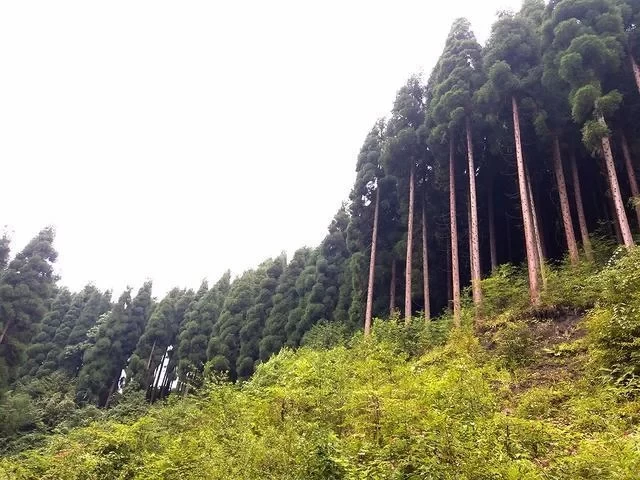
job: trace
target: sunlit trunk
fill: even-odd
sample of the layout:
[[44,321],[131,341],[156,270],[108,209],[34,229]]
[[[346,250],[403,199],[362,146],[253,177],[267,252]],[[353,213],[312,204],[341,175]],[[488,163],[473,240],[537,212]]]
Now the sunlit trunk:
[[580,183],[574,152],[572,150],[570,157],[574,194],[582,242],[586,257],[589,261],[593,261],[594,258],[585,216]]
[[460,288],[459,271],[458,241],[457,224],[456,200],[455,181],[455,170],[453,138],[449,139],[449,180],[450,202],[450,218],[451,240],[451,259],[452,281],[453,304],[454,326],[460,326],[461,314]]
[[377,236],[379,212],[379,188],[377,188],[375,196],[375,201],[374,214],[372,238],[370,259],[366,307],[365,316],[364,333],[366,337],[370,334],[372,319],[373,294],[375,273],[375,267],[377,244]]
[[426,202],[423,196],[422,209],[422,245],[423,267],[423,284],[424,306],[424,315],[427,322],[430,318],[430,301],[429,278],[428,253],[427,236],[426,209]]
[[557,134],[553,139],[553,158],[556,183],[559,196],[564,229],[565,233],[565,237],[569,253],[570,260],[572,264],[577,264],[579,260],[579,255],[572,221],[563,168],[559,140]]
[[414,183],[415,167],[412,160],[410,172],[409,189],[408,221],[407,234],[406,262],[405,277],[405,324],[409,323],[411,319],[412,309],[412,300],[411,296],[412,290],[412,252],[413,242],[414,210]]
[[524,228],[528,270],[530,299],[533,305],[538,305],[540,301],[540,291],[539,280],[540,274],[533,228],[532,212],[530,207],[528,190],[525,175],[525,169],[522,149],[518,105],[514,95],[512,98],[512,108],[514,127],[514,136],[516,151],[516,158],[518,173],[518,180]]
[[[601,141],[606,170],[612,199],[618,224],[622,238],[623,244],[628,248],[632,247],[634,243],[631,233],[622,198],[615,168],[609,137],[604,136]],[[603,126],[607,127],[604,117],[601,115],[598,119]]]
[[472,133],[470,120],[467,115],[466,122],[466,134],[468,163],[469,183],[470,232],[471,250],[471,275],[472,289],[474,304],[477,308],[481,303],[482,299],[481,282],[481,270],[480,263],[478,222],[477,205],[477,198],[475,172],[475,168],[473,152]]

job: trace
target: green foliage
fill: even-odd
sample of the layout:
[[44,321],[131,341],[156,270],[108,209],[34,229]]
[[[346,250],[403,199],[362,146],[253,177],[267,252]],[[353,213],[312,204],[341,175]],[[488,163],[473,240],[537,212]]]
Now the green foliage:
[[619,249],[604,269],[593,278],[593,288],[599,292],[598,302],[588,317],[588,329],[594,360],[609,378],[624,385],[628,385],[640,390],[640,317],[640,272],[637,267],[640,260],[640,250],[635,248],[628,252]]
[[524,322],[510,322],[504,325],[494,336],[494,340],[496,344],[496,353],[503,363],[506,368],[512,371],[517,368],[528,364],[532,361],[534,353],[534,343],[531,332],[528,325]]

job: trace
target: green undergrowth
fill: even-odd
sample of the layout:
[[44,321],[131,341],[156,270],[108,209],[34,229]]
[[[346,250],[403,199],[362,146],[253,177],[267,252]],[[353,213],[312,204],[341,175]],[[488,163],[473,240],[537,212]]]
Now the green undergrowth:
[[640,360],[640,252],[616,252],[606,263],[550,266],[546,272],[546,287],[540,307],[529,307],[526,277],[516,267],[504,266],[483,282],[484,306],[473,327],[473,310],[465,308],[462,329],[452,330],[448,315],[427,324],[417,317],[408,328],[394,321],[376,320],[371,338],[347,336],[338,326],[322,325],[312,332],[298,351],[284,350],[260,367],[249,381],[236,385],[213,377],[198,394],[184,398],[175,396],[129,423],[105,419],[51,438],[45,447],[0,459],[0,479],[519,479],[636,479],[640,470],[640,398],[638,394]]

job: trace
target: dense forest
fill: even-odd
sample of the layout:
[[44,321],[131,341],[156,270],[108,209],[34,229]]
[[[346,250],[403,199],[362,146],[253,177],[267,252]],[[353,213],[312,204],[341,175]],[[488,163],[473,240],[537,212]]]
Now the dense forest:
[[[9,237],[0,238],[0,451],[12,455],[44,444],[53,433],[65,433],[95,421],[137,419],[162,399],[165,410],[148,420],[189,436],[182,414],[211,411],[194,422],[237,423],[238,434],[253,438],[253,424],[277,430],[279,426],[246,419],[268,404],[280,402],[280,421],[295,411],[303,424],[289,424],[272,445],[253,444],[255,458],[276,458],[270,448],[312,448],[309,469],[287,474],[272,472],[272,478],[633,478],[632,464],[640,467],[639,404],[629,402],[619,433],[635,439],[615,474],[566,469],[544,477],[520,462],[542,453],[531,449],[557,434],[541,427],[535,440],[523,423],[512,426],[514,446],[500,436],[504,458],[494,458],[498,447],[472,440],[476,422],[500,403],[489,386],[508,381],[500,374],[533,365],[522,359],[536,344],[522,314],[535,318],[582,318],[595,308],[588,336],[595,346],[589,361],[607,388],[625,388],[624,397],[632,400],[640,389],[640,331],[636,240],[640,231],[640,193],[635,169],[640,160],[640,36],[637,28],[640,0],[525,0],[519,12],[499,12],[485,46],[479,44],[466,18],[454,21],[440,57],[428,76],[414,75],[399,89],[390,114],[374,121],[357,157],[355,182],[347,201],[338,209],[320,246],[299,248],[290,259],[283,253],[234,278],[229,271],[210,285],[205,281],[196,290],[174,289],[161,298],[154,297],[151,281],[117,296],[89,284],[77,293],[59,285],[55,270],[54,229],[46,228],[12,258]],[[394,470],[380,458],[409,446],[384,443],[394,435],[380,420],[380,397],[370,395],[361,410],[335,403],[349,395],[347,377],[361,388],[369,372],[391,378],[387,387],[424,397],[435,406],[431,414],[421,405],[403,419],[398,409],[394,428],[407,428],[399,442],[429,442],[407,426],[418,415],[454,415],[451,432],[430,417],[453,443],[431,451],[459,466],[458,476],[442,471]],[[196,473],[164,473],[157,459],[113,478],[203,478]],[[357,437],[371,449],[354,454],[362,445],[343,444],[332,454],[319,438],[335,425],[334,436]],[[304,398],[305,384],[311,390],[326,386],[324,408]],[[562,358],[572,347],[584,356],[583,338],[564,351],[557,345],[536,345]],[[362,464],[334,460],[342,455],[360,457],[372,471],[354,473]],[[51,477],[12,470],[17,478],[77,478],[54,472]],[[304,439],[291,432],[307,429],[319,421],[328,423]],[[497,349],[497,363],[483,364],[482,348]],[[298,404],[287,404],[285,390],[295,384]],[[563,394],[564,398],[591,398],[582,390]],[[148,426],[139,423],[124,435],[137,436]],[[109,428],[84,433],[107,439]],[[359,417],[335,419],[341,409]],[[518,432],[532,436],[516,446]],[[537,401],[558,396],[540,391]],[[259,478],[233,470],[236,478]],[[353,364],[354,372],[344,372],[344,361]],[[593,461],[607,450],[592,449]],[[228,456],[243,443],[236,438]],[[506,470],[488,470],[494,462]],[[405,385],[402,375],[418,383]]]

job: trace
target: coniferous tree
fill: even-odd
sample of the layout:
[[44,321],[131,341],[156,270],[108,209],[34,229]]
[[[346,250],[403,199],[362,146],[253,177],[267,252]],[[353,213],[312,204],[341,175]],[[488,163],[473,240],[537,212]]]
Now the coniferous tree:
[[424,108],[424,91],[418,77],[412,76],[398,92],[387,127],[386,136],[388,140],[383,151],[383,161],[387,173],[405,180],[407,189],[406,196],[407,225],[405,275],[405,302],[404,306],[405,324],[410,321],[412,313],[412,275],[413,239],[415,191],[415,176],[416,166],[425,159],[426,146],[421,142],[418,131],[424,122],[425,115]]
[[273,306],[273,297],[286,264],[286,256],[284,253],[270,262],[265,271],[265,276],[260,281],[254,304],[246,312],[246,319],[240,330],[240,342],[239,355],[236,364],[236,370],[240,378],[247,378],[253,373],[255,363],[260,357],[260,342],[263,336],[266,321]]
[[[52,244],[55,236],[53,228],[46,228],[38,233],[16,257],[8,263],[0,278],[0,382],[10,383],[14,379],[18,369],[22,362],[26,347],[31,340],[47,310],[47,305],[54,292],[56,277],[53,271],[53,264],[58,256]],[[2,244],[6,252],[6,243]]]
[[[478,222],[478,213],[476,181],[476,166],[474,158],[473,135],[473,124],[475,120],[473,94],[485,80],[482,65],[481,47],[476,40],[467,19],[461,18],[454,22],[449,33],[444,50],[430,78],[429,118],[431,126],[430,141],[435,144],[448,143],[452,152],[457,132],[462,132],[466,145],[467,169],[469,184],[470,232],[469,231],[471,249],[470,254],[472,288],[474,303],[477,307],[481,302],[482,296],[480,287],[481,273]],[[451,204],[452,218],[455,214],[455,197],[452,197]],[[450,172],[450,183],[453,184],[455,169]],[[453,168],[453,156],[450,155],[450,163]],[[452,229],[453,237],[457,237],[457,232]],[[454,306],[460,301],[454,298]],[[459,289],[454,286],[455,296]],[[453,251],[457,251],[457,243]]]
[[[367,136],[359,154],[356,167],[357,174],[355,184],[351,193],[350,218],[348,230],[348,241],[352,256],[352,263],[364,263],[364,254],[367,250],[366,246],[370,245],[368,276],[366,284],[366,302],[364,316],[364,333],[369,336],[373,314],[373,301],[378,232],[380,213],[380,184],[385,172],[381,163],[381,151],[383,146],[385,125],[383,120],[378,120]],[[353,304],[359,303],[362,283],[354,285]]]
[[66,288],[61,288],[58,292],[48,312],[44,317],[38,333],[32,340],[26,352],[27,356],[27,361],[21,366],[21,376],[23,380],[27,377],[34,377],[39,369],[43,365],[47,358],[47,354],[55,347],[54,340],[56,333],[60,327],[65,316],[71,306],[72,298],[71,292]]
[[85,351],[92,345],[97,333],[97,326],[99,319],[111,309],[111,295],[109,291],[103,293],[92,285],[87,285],[83,290],[75,295],[72,304],[54,338],[54,348],[50,351],[44,364],[38,372],[38,376],[46,375],[57,369],[61,369],[69,375],[74,377],[78,375],[81,367]]
[[178,336],[177,367],[179,380],[181,384],[199,386],[204,366],[207,360],[207,349],[213,329],[219,318],[225,299],[229,292],[231,284],[231,272],[227,270],[211,289],[206,290],[206,282],[202,285],[196,295],[193,303],[186,314]]
[[141,336],[153,308],[153,302],[151,296],[151,282],[146,282],[139,290],[136,296],[132,300],[130,289],[126,290],[108,315],[98,327],[95,343],[84,353],[83,364],[78,377],[77,395],[78,401],[93,403],[99,406],[108,406],[111,396],[119,386],[123,371]]
[[188,302],[192,297],[192,292],[178,289],[173,289],[162,299],[154,309],[143,333],[139,340],[135,350],[129,361],[127,372],[127,384],[146,391],[157,377],[156,370],[163,365],[159,363],[164,355],[166,357],[167,350],[174,345],[180,325],[184,319],[186,309],[184,299]]
[[485,104],[489,104],[492,111],[491,119],[502,116],[505,123],[510,114],[512,120],[520,200],[523,221],[529,280],[530,300],[536,306],[540,300],[540,270],[535,235],[533,213],[528,190],[524,155],[521,138],[521,122],[520,107],[523,100],[528,103],[530,91],[536,87],[539,78],[540,56],[540,39],[531,20],[520,14],[503,13],[497,22],[493,25],[491,35],[483,54],[484,67],[489,79],[480,89],[477,94],[480,101]]
[[289,318],[298,306],[304,294],[304,290],[299,289],[297,283],[310,257],[311,249],[303,248],[296,251],[280,277],[278,285],[273,296],[273,305],[265,322],[263,337],[260,341],[259,350],[260,359],[265,362],[270,356],[278,352],[285,344],[287,340],[287,334],[286,329]]
[[617,89],[620,83],[615,80],[620,71],[624,48],[624,30],[621,10],[613,0],[586,0],[579,2],[572,0],[561,0],[553,5],[544,29],[547,37],[552,36],[553,58],[550,63],[557,68],[558,74],[570,87],[569,96],[572,117],[577,124],[582,126],[583,142],[590,151],[603,157],[610,191],[615,210],[617,222],[625,246],[629,247],[634,244],[623,203],[611,148],[610,131],[607,119],[614,115],[623,97]]

